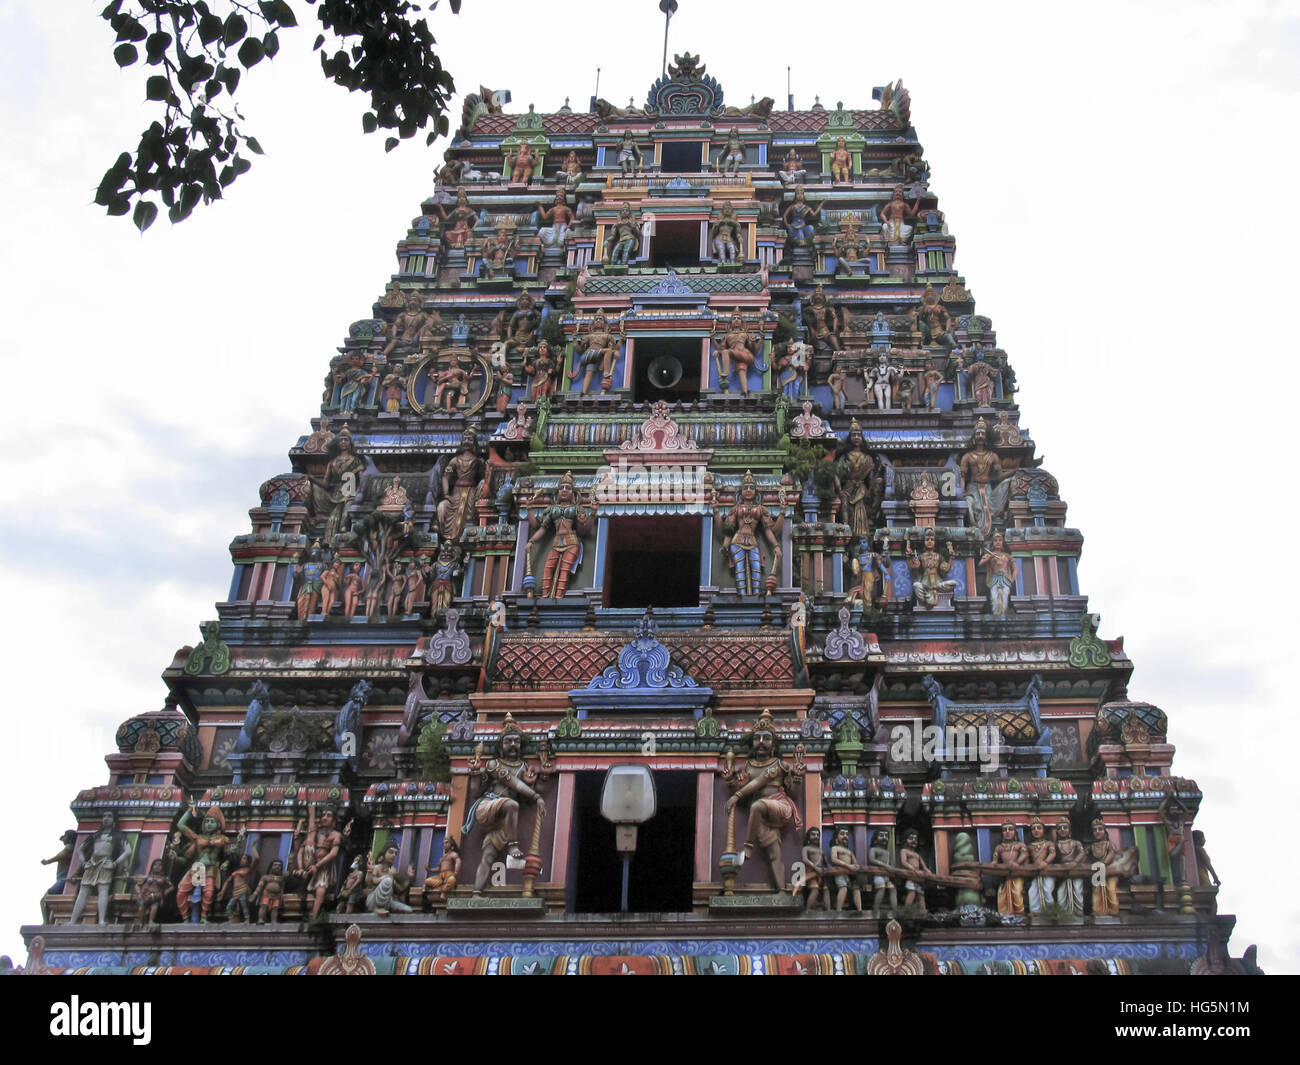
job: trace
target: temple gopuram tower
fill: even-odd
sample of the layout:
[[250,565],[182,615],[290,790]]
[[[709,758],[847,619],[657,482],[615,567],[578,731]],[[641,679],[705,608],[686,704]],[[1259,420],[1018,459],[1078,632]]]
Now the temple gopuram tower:
[[230,542],[233,577],[198,643],[165,668],[166,704],[120,724],[105,780],[85,783],[40,925],[23,929],[36,966],[55,971],[826,973],[1169,973],[1246,971],[1226,950],[1234,918],[1216,915],[1217,878],[1194,827],[1202,794],[1174,771],[1167,713],[1131,697],[1123,641],[1103,639],[1076,575],[1083,540],[1022,416],[1012,363],[963,275],[900,82],[874,89],[872,107],[774,111],[770,99],[734,108],[698,56],[682,54],[638,107],[507,114],[488,90],[470,96],[429,196],[396,246],[396,272],[347,318],[309,430],[252,498],[251,527]]

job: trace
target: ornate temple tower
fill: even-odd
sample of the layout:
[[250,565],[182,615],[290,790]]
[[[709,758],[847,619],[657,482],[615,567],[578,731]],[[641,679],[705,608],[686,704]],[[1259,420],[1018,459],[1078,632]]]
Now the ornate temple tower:
[[1102,640],[1076,578],[1082,541],[1019,413],[1014,369],[961,275],[901,82],[875,89],[873,108],[773,112],[770,100],[733,108],[697,56],[678,55],[639,108],[504,114],[492,95],[471,95],[431,194],[396,247],[397,271],[328,364],[319,415],[289,453],[291,468],[261,484],[249,531],[232,540],[233,580],[216,616],[165,671],[166,707],[122,724],[106,781],[80,791],[60,882],[43,899],[46,924],[23,929],[45,968],[321,970],[344,964],[369,971],[1130,973],[1240,970],[1225,950],[1233,918],[1216,915],[1217,877],[1193,828],[1201,792],[1173,772],[1166,713],[1127,695],[1132,666],[1119,640]]

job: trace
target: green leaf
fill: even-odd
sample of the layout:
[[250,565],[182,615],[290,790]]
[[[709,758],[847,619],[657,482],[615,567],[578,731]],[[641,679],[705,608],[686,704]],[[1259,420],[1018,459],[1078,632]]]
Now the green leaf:
[[134,45],[128,43],[124,43],[117,46],[114,50],[113,55],[119,67],[126,67],[136,62],[138,58],[138,52]]
[[197,30],[201,43],[205,45],[209,44],[221,37],[223,32],[222,20],[215,15],[205,14],[200,17]]
[[247,33],[247,21],[236,12],[232,12],[225,21],[223,28],[223,43],[229,48],[245,37]]
[[264,56],[264,49],[261,41],[256,38],[247,38],[239,48],[237,54],[239,61],[244,67],[248,68],[259,62]]
[[148,78],[146,84],[146,99],[160,101],[165,101],[170,91],[168,79],[163,75],[156,75]]
[[137,204],[133,216],[133,222],[142,234],[156,219],[158,212],[157,206],[153,203],[141,200]]
[[149,64],[156,65],[161,61],[172,39],[169,33],[159,31],[149,35],[146,41],[146,57]]

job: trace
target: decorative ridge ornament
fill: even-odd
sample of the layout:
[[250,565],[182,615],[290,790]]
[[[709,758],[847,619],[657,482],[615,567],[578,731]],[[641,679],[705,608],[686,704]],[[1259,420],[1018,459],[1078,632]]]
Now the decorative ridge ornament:
[[698,62],[700,57],[684,53],[674,56],[674,62],[668,65],[668,74],[657,78],[648,92],[645,111],[651,117],[662,115],[705,115],[716,116],[722,112],[724,96],[722,88],[715,78],[706,74],[706,67]]

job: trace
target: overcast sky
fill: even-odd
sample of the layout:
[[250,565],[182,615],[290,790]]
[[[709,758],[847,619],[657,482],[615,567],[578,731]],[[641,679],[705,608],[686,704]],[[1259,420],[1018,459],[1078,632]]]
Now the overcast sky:
[[[901,77],[957,250],[956,264],[1017,370],[1023,416],[1086,539],[1079,579],[1107,639],[1121,635],[1137,667],[1130,693],[1168,711],[1177,773],[1197,779],[1207,796],[1197,822],[1224,883],[1219,910],[1240,915],[1231,952],[1257,941],[1265,970],[1300,971],[1300,850],[1288,836],[1296,812],[1283,692],[1295,687],[1294,583],[1289,574],[1296,382],[1290,260],[1297,239],[1296,127],[1300,117],[1300,1],[1227,3],[737,4],[681,0],[669,50],[698,53],[734,105],[767,95],[784,104],[787,65],[797,103],[870,107],[871,87]],[[411,142],[386,156],[381,136],[361,136],[361,101],[325,82],[310,50],[314,27],[284,33],[280,56],[246,74],[239,91],[248,126],[267,151],[221,202],[174,229],[163,219],[143,236],[91,203],[101,173],[147,124],[142,71],[118,71],[98,5],[0,0],[0,188],[7,400],[1,422],[3,527],[5,735],[0,764],[10,854],[0,898],[0,950],[24,959],[18,926],[38,920],[38,903],[76,791],[108,780],[103,758],[122,719],[162,704],[161,671],[228,591],[230,537],[245,532],[260,482],[290,467],[285,455],[317,410],[329,359],[352,321],[369,316],[445,146]],[[552,4],[466,0],[461,16],[435,11],[432,27],[460,90],[510,88],[516,110],[585,106],[600,65],[602,97],[641,104],[660,67],[663,22],[654,0]]]

